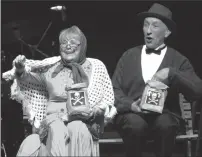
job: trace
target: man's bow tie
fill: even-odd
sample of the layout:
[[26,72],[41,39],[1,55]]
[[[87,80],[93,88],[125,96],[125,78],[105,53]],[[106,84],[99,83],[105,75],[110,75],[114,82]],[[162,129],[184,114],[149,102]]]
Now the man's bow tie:
[[163,50],[166,46],[167,45],[163,46],[164,47],[160,48],[157,50],[149,48],[146,48],[146,54],[149,54],[154,53],[160,55],[161,54],[161,50]]

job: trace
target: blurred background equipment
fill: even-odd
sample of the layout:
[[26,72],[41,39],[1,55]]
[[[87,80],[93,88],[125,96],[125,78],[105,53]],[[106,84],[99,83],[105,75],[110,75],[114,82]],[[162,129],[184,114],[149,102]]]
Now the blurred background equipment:
[[[15,57],[19,54],[23,54],[29,58],[41,59],[55,55],[52,51],[58,51],[57,44],[57,39],[59,30],[66,21],[67,17],[66,11],[67,11],[66,7],[63,5],[52,6],[52,7],[45,5],[35,5],[30,9],[29,5],[15,12],[14,8],[10,2],[10,5],[6,3],[7,7],[7,11],[5,8],[2,9],[4,13],[9,10],[13,10],[11,17],[6,18],[3,15],[2,32],[2,46],[6,51],[10,51]],[[40,12],[42,16],[38,16],[38,12]],[[9,20],[7,19],[12,18]]]
[[[21,10],[25,16],[27,13],[29,17],[17,16],[12,13],[13,17],[9,21],[3,20],[4,22],[2,25],[2,38],[1,61],[1,71],[2,73],[12,68],[12,62],[15,57],[20,54],[24,54],[27,58],[36,59],[42,59],[51,56],[50,50],[58,45],[55,44],[56,40],[54,37],[57,32],[53,30],[57,27],[53,26],[61,23],[57,22],[60,20],[62,24],[66,19],[66,6],[61,6],[59,10],[52,10],[45,7],[41,9],[44,13],[45,17],[41,19],[38,15],[36,19],[32,18],[36,15],[37,8],[31,17],[30,11]],[[10,88],[12,81],[7,82],[1,79],[1,129],[1,135],[2,139],[1,144],[1,157],[15,157],[20,144],[25,137],[29,133],[26,133],[29,129],[24,123],[22,105],[15,101],[10,98]],[[11,9],[12,3],[7,6],[7,10],[13,10],[14,10],[15,6]],[[4,13],[4,18],[6,17]],[[45,13],[49,12],[49,14]],[[55,27],[52,29],[50,28]],[[12,131],[15,130],[15,132]]]
[[[20,51],[23,55],[23,45],[27,46],[32,54],[32,58],[33,57],[35,56],[35,52],[37,52],[44,56],[45,57],[49,57],[49,55],[48,55],[42,51],[38,49],[38,48],[45,37],[46,37],[49,30],[53,23],[55,16],[53,16],[54,18],[50,20],[50,21],[47,27],[43,33],[41,37],[36,45],[33,45],[29,44],[23,40],[23,36],[21,34],[20,29],[20,25],[16,23],[13,23],[12,27],[15,38],[21,43],[21,51]],[[50,7],[50,10],[53,11],[60,12],[61,14],[61,19],[64,23],[66,20],[66,7],[62,5],[60,5],[56,6]]]

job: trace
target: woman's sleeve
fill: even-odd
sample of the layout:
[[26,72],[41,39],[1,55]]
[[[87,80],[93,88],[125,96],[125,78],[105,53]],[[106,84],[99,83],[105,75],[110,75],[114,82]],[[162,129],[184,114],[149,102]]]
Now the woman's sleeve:
[[22,104],[25,112],[28,115],[30,123],[33,124],[34,122],[35,127],[38,126],[45,116],[46,115],[46,111],[48,98],[48,93],[46,87],[46,83],[45,74],[48,69],[62,58],[59,56],[55,56],[57,57],[53,57],[47,58],[43,60],[34,60],[26,59],[25,66],[25,70],[21,76],[16,76],[15,70],[16,71],[15,67],[9,71],[5,72],[2,77],[7,81],[10,80],[14,80],[12,85],[11,88],[11,99],[15,100]]
[[[27,79],[31,81],[37,81],[39,83],[41,80],[37,73],[41,73],[40,70],[44,71],[44,69],[46,69],[61,59],[61,57],[59,56],[54,56],[56,57],[52,57],[46,58],[42,60],[38,60],[26,59],[25,66],[25,70],[24,75],[20,78],[18,76],[18,79],[22,79]],[[6,80],[6,81],[10,80],[14,80],[16,77],[16,72],[15,74],[16,69],[14,66],[12,69],[2,74],[2,78]]]
[[30,83],[37,84],[44,84],[44,74],[42,73],[36,73],[29,71],[25,70],[20,76],[16,75],[16,79],[19,79],[17,80]]
[[100,103],[99,107],[104,110],[105,110],[105,117],[110,118],[110,117],[113,118],[117,112],[115,107],[114,106],[114,93],[112,83],[107,70],[104,64],[103,67],[103,72],[104,74],[102,80],[103,78],[103,82],[102,86],[103,90],[103,95],[104,95],[101,102]]
[[[23,111],[28,117],[28,121],[36,126],[39,126],[41,120],[44,118],[46,109],[46,101],[48,97],[48,94],[46,89],[45,78],[43,73],[37,72],[32,72],[30,66],[27,65],[29,64],[25,64],[25,68],[23,72],[20,75],[16,73],[16,70],[14,66],[13,71],[13,79],[14,79],[13,83],[11,87],[11,99],[15,100],[22,104]],[[34,63],[33,61],[35,60],[32,60],[33,64]]]

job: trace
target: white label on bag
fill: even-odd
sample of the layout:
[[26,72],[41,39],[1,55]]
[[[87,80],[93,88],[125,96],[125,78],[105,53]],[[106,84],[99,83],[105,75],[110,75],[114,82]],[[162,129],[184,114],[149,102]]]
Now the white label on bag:
[[159,106],[160,99],[161,97],[161,93],[157,91],[149,90],[147,92],[146,98],[146,102],[147,104]]
[[70,92],[70,101],[72,105],[72,106],[76,106],[87,105],[85,104],[86,100],[86,99],[84,91],[73,91],[75,92]]

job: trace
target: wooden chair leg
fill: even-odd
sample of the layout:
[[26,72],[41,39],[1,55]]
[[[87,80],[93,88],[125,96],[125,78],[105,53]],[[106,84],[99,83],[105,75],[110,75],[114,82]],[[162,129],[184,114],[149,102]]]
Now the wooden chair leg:
[[187,140],[186,146],[187,148],[186,153],[186,157],[192,157],[192,144],[191,140]]

